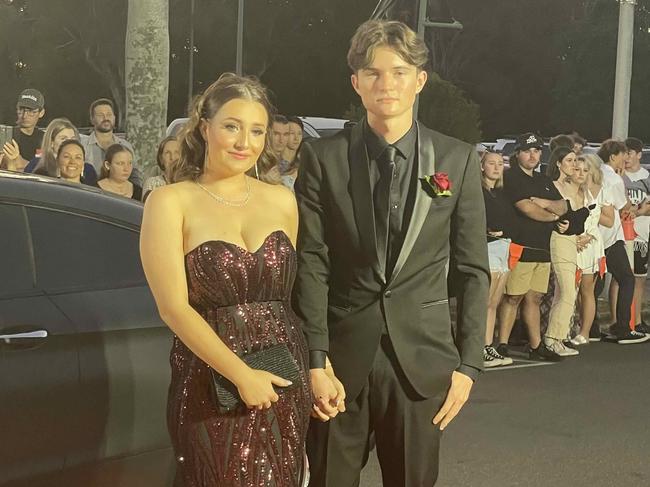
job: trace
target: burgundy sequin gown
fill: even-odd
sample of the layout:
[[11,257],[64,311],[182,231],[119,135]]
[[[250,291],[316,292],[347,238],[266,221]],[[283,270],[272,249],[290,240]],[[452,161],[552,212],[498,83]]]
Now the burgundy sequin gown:
[[286,343],[298,363],[302,377],[301,386],[280,394],[280,400],[267,410],[248,410],[244,408],[221,415],[214,404],[209,367],[175,337],[171,353],[172,378],[168,403],[168,425],[175,453],[177,470],[175,486],[188,487],[288,487],[299,486],[304,472],[304,447],[312,402],[307,368],[307,349],[298,319],[291,309],[289,299],[295,275],[296,263],[295,251],[285,233],[278,231],[269,235],[260,249],[250,252],[234,244],[221,241],[208,241],[189,252],[185,260],[190,304],[215,330],[228,347],[238,354],[246,353],[278,343]]

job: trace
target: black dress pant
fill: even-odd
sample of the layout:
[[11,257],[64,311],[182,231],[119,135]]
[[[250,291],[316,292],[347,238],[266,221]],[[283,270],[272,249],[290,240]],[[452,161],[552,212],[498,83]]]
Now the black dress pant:
[[607,268],[619,286],[617,297],[616,316],[616,321],[614,325],[614,331],[617,336],[621,336],[630,331],[629,324],[631,316],[631,305],[633,300],[635,280],[625,248],[625,243],[619,240],[605,250]]
[[414,391],[400,369],[388,336],[384,335],[376,355],[372,370],[360,394],[354,400],[346,401],[347,410],[325,424],[313,419],[308,433],[307,450],[310,466],[310,487],[355,487],[359,485],[361,471],[367,462],[370,450],[370,438],[374,431],[378,458],[381,468],[384,487],[433,487],[438,477],[439,448],[441,433],[438,426],[431,424],[446,395],[446,390],[431,398],[423,398]]

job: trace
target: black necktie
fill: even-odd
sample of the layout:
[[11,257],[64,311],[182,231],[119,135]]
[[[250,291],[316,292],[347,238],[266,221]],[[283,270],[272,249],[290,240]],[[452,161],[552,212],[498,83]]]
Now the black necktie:
[[386,270],[388,256],[389,218],[390,190],[394,172],[397,149],[393,146],[389,144],[377,160],[380,171],[380,178],[377,184],[374,194],[374,204],[376,220],[376,233],[378,258],[382,269]]

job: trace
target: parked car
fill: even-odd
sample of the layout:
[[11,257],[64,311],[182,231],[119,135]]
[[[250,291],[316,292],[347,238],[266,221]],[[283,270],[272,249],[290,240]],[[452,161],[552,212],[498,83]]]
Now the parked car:
[[[304,124],[303,135],[306,138],[317,138],[331,135],[343,129],[348,121],[343,119],[328,118],[320,117],[300,117]],[[189,118],[179,118],[172,121],[169,125],[166,131],[166,136],[174,135],[178,135]]]
[[166,426],[166,397],[170,378],[168,361],[172,334],[159,317],[140,263],[138,245],[143,206],[133,200],[112,196],[88,186],[67,184],[57,179],[0,171],[0,271],[0,408],[0,485],[11,487],[109,487],[169,486],[172,482],[174,462]]

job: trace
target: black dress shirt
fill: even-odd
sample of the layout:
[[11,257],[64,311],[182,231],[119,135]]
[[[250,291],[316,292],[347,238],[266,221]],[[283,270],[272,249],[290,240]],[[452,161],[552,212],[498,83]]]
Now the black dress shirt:
[[[389,206],[389,224],[387,254],[387,262],[383,263],[386,277],[389,278],[397,260],[400,251],[407,231],[414,202],[415,191],[413,190],[417,171],[413,171],[417,163],[417,125],[413,122],[408,132],[401,138],[391,145],[397,149],[394,174],[390,189]],[[369,158],[369,165],[370,181],[373,201],[381,175],[382,156],[389,144],[384,138],[373,131],[366,122],[364,126],[364,136]],[[374,212],[376,221],[378,219],[377,210],[375,207]]]

